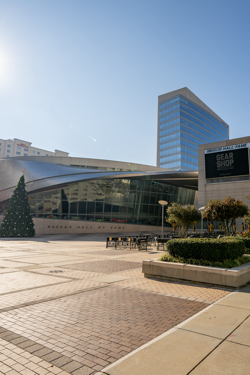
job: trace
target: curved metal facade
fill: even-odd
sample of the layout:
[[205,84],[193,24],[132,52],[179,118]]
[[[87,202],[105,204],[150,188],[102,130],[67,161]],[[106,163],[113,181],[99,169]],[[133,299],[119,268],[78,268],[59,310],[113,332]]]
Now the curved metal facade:
[[24,172],[26,183],[26,187],[28,194],[33,217],[38,218],[65,219],[90,221],[119,222],[137,224],[160,225],[161,217],[161,208],[157,201],[164,199],[170,203],[176,201],[183,204],[194,204],[194,200],[197,181],[197,174],[193,173],[163,172],[134,172],[112,171],[73,167],[49,163],[10,158],[0,160],[0,204],[9,200],[20,177]]

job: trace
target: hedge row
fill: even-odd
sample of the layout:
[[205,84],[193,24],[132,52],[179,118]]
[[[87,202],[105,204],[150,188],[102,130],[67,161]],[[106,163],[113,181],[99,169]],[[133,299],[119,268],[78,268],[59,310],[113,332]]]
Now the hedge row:
[[238,237],[226,237],[219,239],[208,239],[204,238],[196,239],[177,239],[171,240],[167,242],[167,249],[170,255],[174,257],[181,257],[187,259],[193,258],[194,259],[201,259],[211,261],[222,261],[226,259],[235,259],[241,257],[245,252],[245,247],[244,242]]
[[249,249],[250,249],[250,238],[244,237],[236,237],[239,238],[244,241],[245,247]]

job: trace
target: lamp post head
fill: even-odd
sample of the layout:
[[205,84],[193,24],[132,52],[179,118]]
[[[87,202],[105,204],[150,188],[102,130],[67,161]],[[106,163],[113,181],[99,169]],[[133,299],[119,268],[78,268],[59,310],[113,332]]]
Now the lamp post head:
[[200,207],[199,210],[200,211],[206,210],[205,209],[205,205],[204,207]]
[[159,204],[163,206],[167,205],[169,203],[167,201],[161,200],[157,202],[159,203]]

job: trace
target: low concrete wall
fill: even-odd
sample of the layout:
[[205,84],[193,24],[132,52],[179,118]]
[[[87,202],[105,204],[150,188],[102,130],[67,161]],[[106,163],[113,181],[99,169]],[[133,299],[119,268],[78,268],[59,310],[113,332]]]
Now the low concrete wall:
[[[36,234],[52,234],[75,233],[108,233],[112,234],[119,233],[154,232],[159,233],[162,227],[131,224],[120,223],[98,222],[85,221],[71,220],[63,220],[39,218],[35,218],[33,219],[35,226]],[[167,233],[167,231],[173,231],[172,228],[165,228],[163,233]]]
[[145,277],[154,278],[162,278],[173,279],[186,280],[203,283],[227,286],[236,288],[245,284],[250,281],[250,263],[247,263],[235,268],[229,269],[210,267],[192,265],[159,261],[153,260],[145,260],[142,264],[142,271]]
[[[39,218],[33,218],[36,234],[47,234],[88,233],[108,233],[112,234],[119,233],[130,233],[147,232],[160,233],[162,228],[161,226],[152,226],[132,224],[121,223],[101,222],[81,221],[75,220],[66,220]],[[173,232],[173,228],[168,227],[164,229],[164,233]],[[0,215],[0,225],[4,216]]]

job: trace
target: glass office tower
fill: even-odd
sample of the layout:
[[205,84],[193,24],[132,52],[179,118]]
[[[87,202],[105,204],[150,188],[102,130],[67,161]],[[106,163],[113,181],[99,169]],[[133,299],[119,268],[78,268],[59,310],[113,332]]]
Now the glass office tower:
[[198,145],[201,144],[225,140],[229,139],[229,126],[186,87],[163,95],[159,96],[158,101],[158,125],[157,166],[168,169],[186,171],[198,171]]

